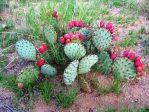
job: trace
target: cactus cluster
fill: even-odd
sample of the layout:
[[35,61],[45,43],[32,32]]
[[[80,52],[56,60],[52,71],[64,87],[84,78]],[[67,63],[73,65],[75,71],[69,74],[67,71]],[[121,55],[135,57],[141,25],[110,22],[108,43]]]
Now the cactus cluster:
[[26,40],[19,40],[16,44],[15,48],[16,46],[16,50],[19,56],[24,59],[32,61],[35,61],[36,57],[36,50],[33,44],[30,42]]
[[34,66],[30,65],[26,67],[21,71],[16,80],[17,80],[18,83],[22,83],[23,85],[23,87],[27,87],[35,81],[36,81],[36,80],[38,77],[39,72]]
[[[65,69],[64,76],[64,82],[67,86],[68,85],[72,84],[75,79],[78,73],[79,74],[84,74],[90,71],[92,66],[98,61],[98,56],[96,55],[91,55],[85,56],[86,52],[85,48],[80,44],[76,43],[69,43],[71,44],[67,44],[64,49],[64,51],[67,56],[68,57],[72,60],[76,60],[74,61]],[[76,66],[74,67],[72,66],[74,62],[79,62],[77,63],[78,65],[76,68]],[[76,69],[74,70],[72,72],[72,69]],[[81,59],[80,61],[78,60]],[[69,80],[69,84],[68,82]],[[67,72],[68,71],[70,72]]]
[[91,34],[88,28],[81,28],[79,31],[80,33],[84,35],[84,40],[82,41],[86,41],[90,39],[91,35]]

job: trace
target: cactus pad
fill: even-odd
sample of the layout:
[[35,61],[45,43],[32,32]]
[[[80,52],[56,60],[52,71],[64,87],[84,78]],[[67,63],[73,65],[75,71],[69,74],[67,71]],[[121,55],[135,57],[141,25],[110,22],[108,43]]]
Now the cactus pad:
[[85,57],[80,61],[79,66],[79,74],[84,74],[90,71],[91,67],[98,61],[98,56],[96,55],[89,55]]
[[77,75],[77,71],[79,62],[78,60],[73,60],[75,61],[71,62],[65,70],[64,73],[64,78],[63,76],[64,82],[66,85],[71,85],[74,81]]
[[16,45],[16,50],[19,56],[24,59],[34,61],[36,58],[36,50],[34,45],[30,42],[26,40],[21,40],[17,42]]
[[107,48],[108,48],[112,41],[112,36],[109,30],[108,30],[104,28],[99,28],[95,30],[94,33],[94,37],[93,35],[92,41],[95,47],[99,50],[103,50]]
[[111,72],[112,66],[112,59],[111,61],[109,53],[105,52],[106,51],[101,51],[98,55],[99,60],[98,61],[94,66],[94,69],[104,74],[109,74]]
[[53,45],[56,41],[57,39],[57,35],[53,27],[51,25],[49,26],[45,26],[44,25],[43,30],[48,42]]
[[57,74],[57,72],[56,68],[55,68],[52,66],[48,64],[45,64],[41,66],[41,73],[47,76],[53,76]]
[[34,66],[30,65],[26,67],[21,71],[16,80],[17,80],[18,83],[23,83],[24,87],[27,87],[35,81],[38,77],[39,72],[38,71],[35,67],[34,69]]
[[84,55],[85,57],[86,52],[85,48],[83,48],[85,47],[80,44],[76,43],[71,43],[67,44],[64,48],[64,51],[67,57],[72,60],[77,59],[79,59],[83,57]]
[[128,59],[129,58],[119,58],[115,60],[113,65],[112,68],[113,68],[112,72],[115,77],[120,78],[126,78],[135,77],[136,75],[136,70],[134,64],[134,62],[133,61]]

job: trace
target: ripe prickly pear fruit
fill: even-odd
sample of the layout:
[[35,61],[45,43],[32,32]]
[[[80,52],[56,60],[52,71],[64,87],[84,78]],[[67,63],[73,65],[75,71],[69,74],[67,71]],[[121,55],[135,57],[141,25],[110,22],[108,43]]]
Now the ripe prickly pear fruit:
[[22,89],[24,87],[23,83],[18,82],[20,83],[18,83],[18,88]]
[[140,74],[141,76],[145,76],[145,72],[143,71],[141,71]]
[[135,61],[140,60],[141,60],[141,56],[136,56]]
[[141,72],[142,71],[142,67],[139,66],[136,68],[137,72]]
[[110,33],[112,33],[113,34],[116,30],[114,26],[110,29]]
[[112,41],[118,41],[119,39],[120,38],[116,35],[112,35]]
[[70,39],[71,38],[69,34],[65,34],[64,37],[66,39]]
[[145,67],[145,64],[143,62],[141,66],[144,70]]
[[79,23],[79,27],[82,27],[83,25],[83,20],[80,20]]
[[68,25],[69,25],[69,29],[70,28],[74,27],[74,22],[72,21],[70,21]]
[[43,46],[46,50],[47,48],[47,44],[46,43],[42,43],[41,46]]
[[100,27],[104,27],[105,23],[104,20],[101,20],[100,23]]
[[70,43],[70,39],[66,39],[66,43],[65,41],[66,44]]
[[142,65],[142,62],[140,60],[136,60],[138,61],[135,61],[135,66],[137,67]]
[[114,53],[111,53],[110,57],[113,61],[116,57],[116,52],[112,52]]
[[44,58],[40,58],[37,63],[37,64],[40,68],[45,62]]
[[113,26],[114,25],[110,22],[108,22],[106,26],[106,29],[110,30]]
[[123,57],[127,57],[130,51],[131,50],[126,49],[123,53]]
[[128,57],[130,60],[134,59],[135,57],[135,53],[131,52]]
[[52,17],[55,17],[57,16],[57,11],[55,9],[52,15],[54,16]]
[[89,28],[89,24],[85,24],[84,26],[85,28]]
[[62,37],[60,37],[60,41],[63,45],[65,43],[65,39],[62,35]]
[[47,49],[43,46],[40,46],[39,51],[41,54],[45,52],[46,50]]
[[84,39],[84,35],[80,33],[79,37],[81,41],[82,40]]

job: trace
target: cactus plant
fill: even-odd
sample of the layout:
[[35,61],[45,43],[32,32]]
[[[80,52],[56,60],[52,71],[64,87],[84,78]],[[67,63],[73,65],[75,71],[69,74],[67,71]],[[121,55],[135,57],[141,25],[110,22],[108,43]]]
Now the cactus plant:
[[26,40],[19,40],[16,44],[16,50],[19,56],[24,59],[32,61],[35,61],[36,57],[36,50],[34,45],[30,42]]
[[84,34],[85,37],[83,41],[87,41],[90,37],[91,35],[88,28],[82,28],[78,31],[83,34]]
[[109,74],[111,72],[112,66],[112,59],[111,61],[110,57],[109,53],[108,53],[104,51],[100,51],[102,52],[98,53],[98,58],[99,58],[98,62],[94,65],[94,69],[97,71],[101,72],[103,74]]
[[66,85],[71,85],[74,81],[77,75],[77,71],[79,62],[78,60],[73,60],[75,61],[71,62],[65,70],[64,73],[64,78],[63,76],[64,82]]
[[23,86],[26,87],[27,87],[35,81],[38,77],[39,72],[38,71],[35,67],[34,69],[34,66],[30,65],[26,67],[21,71],[16,80],[17,80],[18,83],[23,83]]
[[99,50],[106,50],[104,49],[108,48],[112,41],[112,36],[109,30],[108,30],[104,28],[99,28],[94,31],[94,35],[92,39],[92,41],[95,47]]
[[122,78],[126,78],[135,77],[136,75],[136,69],[134,65],[134,62],[133,61],[128,59],[129,58],[117,58],[117,60],[116,58],[112,67],[112,72],[114,76],[121,79]]
[[64,51],[67,57],[72,60],[77,59],[79,59],[83,57],[84,55],[85,57],[86,52],[85,48],[83,48],[85,47],[80,44],[76,43],[71,43],[67,44],[64,48]]
[[47,76],[53,76],[57,74],[57,72],[56,68],[55,68],[52,66],[48,64],[45,64],[41,66],[41,73]]
[[48,42],[53,45],[56,41],[57,39],[57,35],[53,27],[50,25],[49,26],[45,25],[43,28],[43,30]]
[[79,66],[78,74],[79,73],[80,74],[84,74],[90,71],[91,67],[98,61],[98,56],[96,55],[89,55],[85,57],[80,61]]

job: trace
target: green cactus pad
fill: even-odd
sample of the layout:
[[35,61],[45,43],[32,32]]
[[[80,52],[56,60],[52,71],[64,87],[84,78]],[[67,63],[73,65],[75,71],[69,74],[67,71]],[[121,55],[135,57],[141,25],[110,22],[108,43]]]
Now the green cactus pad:
[[41,73],[47,76],[53,76],[57,74],[57,72],[56,68],[55,68],[52,66],[48,64],[45,64],[41,66]]
[[16,50],[19,56],[24,59],[32,61],[35,61],[36,57],[36,50],[34,45],[30,42],[26,40],[21,40],[17,42],[16,45]]
[[84,55],[85,57],[86,52],[85,48],[83,48],[85,47],[80,44],[76,43],[71,43],[67,44],[64,48],[64,51],[67,57],[72,60],[77,59],[79,59],[83,57]]
[[57,39],[57,35],[54,29],[51,25],[47,26],[47,25],[43,27],[43,30],[48,42],[53,45],[56,41]]
[[35,81],[38,77],[39,72],[38,71],[35,67],[34,69],[34,66],[30,65],[26,67],[21,71],[16,80],[18,83],[23,83],[24,87],[27,87]]
[[80,61],[79,66],[79,72],[77,73],[81,74],[84,74],[90,71],[91,67],[98,61],[98,56],[96,55],[89,55],[85,57]]
[[108,30],[104,28],[99,28],[94,31],[94,35],[92,39],[92,41],[95,47],[99,50],[103,50],[109,47],[112,41],[112,36],[109,30]]
[[112,67],[112,72],[115,77],[123,79],[124,78],[128,78],[137,76],[136,75],[136,70],[134,64],[135,63],[127,58],[117,58],[114,62],[114,63]]
[[83,34],[84,34],[85,37],[83,41],[87,41],[90,37],[91,35],[88,28],[82,28],[78,31]]
[[98,62],[94,65],[94,69],[97,71],[98,71],[103,74],[109,74],[111,72],[112,66],[112,61],[110,57],[109,53],[108,53],[104,51],[100,51],[102,52],[98,53],[98,58],[99,58]]
[[64,83],[67,85],[71,85],[74,81],[77,75],[77,71],[79,62],[78,60],[74,60],[74,61],[70,63],[66,69],[65,68],[63,79],[64,79]]

